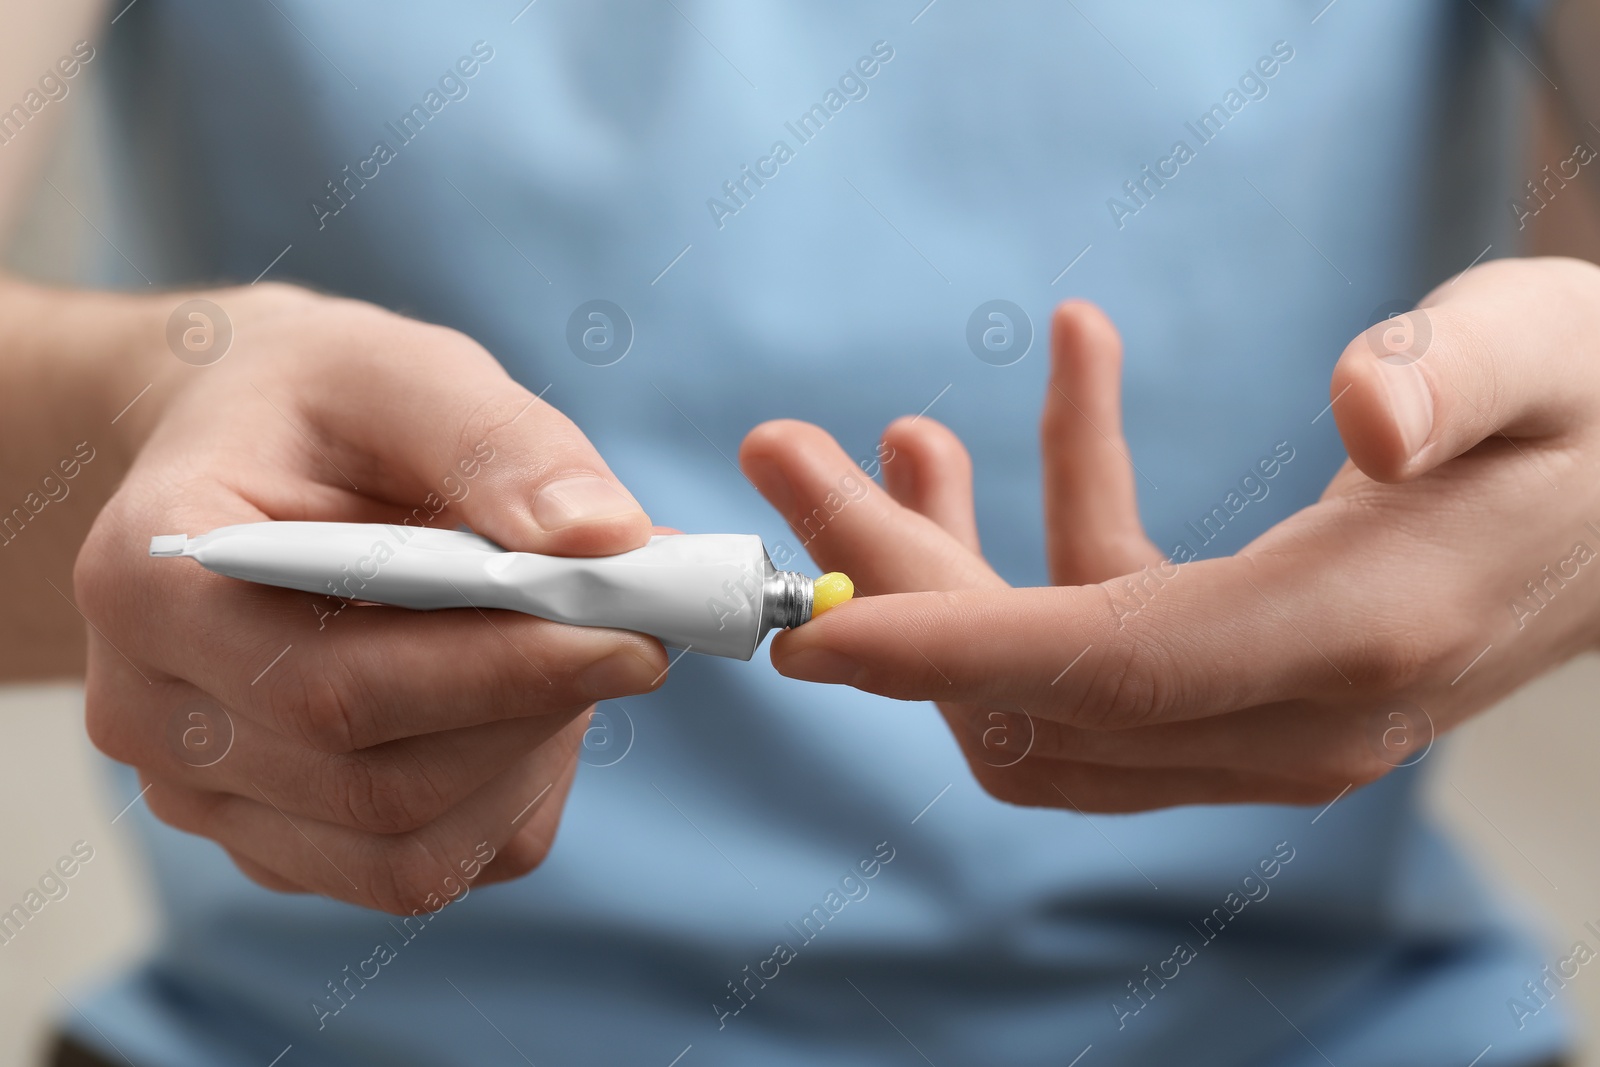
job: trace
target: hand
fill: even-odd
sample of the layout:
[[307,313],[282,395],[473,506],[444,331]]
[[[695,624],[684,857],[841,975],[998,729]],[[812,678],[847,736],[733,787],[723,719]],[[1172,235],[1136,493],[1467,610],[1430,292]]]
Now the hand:
[[[510,549],[570,555],[608,554],[640,546],[651,536],[651,522],[571,421],[512,381],[483,349],[459,333],[289,287],[267,286],[207,294],[233,318],[233,348],[215,365],[187,368],[162,351],[158,358],[182,372],[121,487],[99,516],[79,556],[74,577],[79,605],[93,627],[86,684],[89,736],[110,756],[138,767],[158,818],[221,843],[245,874],[273,889],[310,891],[395,913],[437,908],[464,883],[514,878],[539,864],[550,846],[573,772],[586,711],[593,702],[655,689],[668,664],[660,643],[637,634],[571,627],[509,612],[416,612],[347,602],[222,578],[186,562],[148,558],[149,537],[269,519],[403,523],[448,529],[462,522]],[[192,740],[221,747],[229,720],[232,745],[215,764]],[[151,349],[163,346],[158,326],[145,332]]]
[[[771,657],[783,674],[908,700],[936,700],[978,779],[996,797],[1021,804],[1122,812],[1193,803],[1324,803],[1423,754],[1432,739],[1543,671],[1595,643],[1600,601],[1600,371],[1600,269],[1575,260],[1498,261],[1472,270],[1432,293],[1417,312],[1377,326],[1347,346],[1332,376],[1333,412],[1351,458],[1316,504],[1291,516],[1232,557],[1172,563],[1142,532],[1119,411],[1120,343],[1110,322],[1089,304],[1066,303],[1056,311],[1042,431],[1047,548],[1054,587],[1010,589],[980,557],[968,456],[956,437],[929,418],[899,420],[885,433],[884,491],[866,479],[825,432],[803,423],[770,423],[753,430],[741,452],[745,472],[805,539],[820,565],[850,573],[865,596],[775,640]],[[848,478],[862,490],[819,529],[805,517]],[[1425,349],[1411,343],[1432,329]]]

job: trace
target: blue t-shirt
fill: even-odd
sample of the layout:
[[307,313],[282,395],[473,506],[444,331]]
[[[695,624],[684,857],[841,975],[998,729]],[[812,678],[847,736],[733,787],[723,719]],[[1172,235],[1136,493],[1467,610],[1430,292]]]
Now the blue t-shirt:
[[[1327,405],[1329,370],[1350,337],[1477,258],[1513,254],[1504,189],[1524,62],[1498,33],[1518,33],[1507,7],[1453,2],[971,3],[504,2],[418,6],[146,0],[122,14],[102,48],[114,79],[123,248],[150,276],[173,281],[295,279],[463,329],[580,424],[657,522],[692,531],[761,532],[781,557],[799,544],[728,461],[749,426],[778,415],[818,420],[865,462],[892,417],[928,410],[971,446],[986,554],[1013,583],[1044,583],[1036,432],[1052,303],[1082,295],[1108,309],[1127,339],[1126,420],[1145,521],[1162,549],[1226,554],[1317,496],[1344,457]],[[659,694],[601,705],[553,853],[528,878],[480,889],[416,925],[324,899],[277,896],[245,880],[216,844],[166,828],[135,807],[168,920],[154,956],[87,999],[76,1035],[155,1067],[287,1064],[595,1063],[772,1065],[1166,1063],[1527,1064],[1563,1048],[1566,1025],[1554,1007],[1518,1022],[1507,1006],[1544,963],[1417,809],[1420,763],[1320,809],[1266,806],[1195,807],[1120,817],[1010,808],[979,789],[935,709],[780,678],[760,655],[751,664],[686,656]],[[1207,531],[1196,526],[1274,454],[1279,472]]]

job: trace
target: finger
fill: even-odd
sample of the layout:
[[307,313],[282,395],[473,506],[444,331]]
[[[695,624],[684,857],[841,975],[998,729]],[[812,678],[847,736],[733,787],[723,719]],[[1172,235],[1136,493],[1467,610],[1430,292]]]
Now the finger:
[[1335,789],[1374,780],[1393,768],[1418,760],[1434,739],[1434,726],[1417,707],[1390,701],[1377,701],[1363,717],[1323,708],[1304,701],[1290,701],[1204,718],[1119,730],[1086,729],[1033,716],[1019,708],[995,707],[948,709],[946,716],[963,744],[984,762],[999,766],[1028,759],[1063,760],[1128,769],[1193,768],[1254,772]]
[[434,821],[525,755],[558,734],[582,709],[435,733],[345,753],[329,753],[307,747],[240,715],[230,715],[193,686],[163,683],[150,694],[147,686],[124,690],[125,698],[110,714],[96,693],[88,714],[89,734],[98,748],[113,759],[138,767],[148,776],[196,790],[231,794],[258,801],[263,790],[287,813],[377,833],[406,833]]
[[902,506],[865,474],[827,432],[813,425],[788,419],[761,424],[749,433],[740,449],[740,465],[752,482],[781,513],[812,556],[826,569],[847,572],[863,594],[944,588],[998,587],[1005,584],[986,563],[932,520]]
[[[665,650],[656,639],[620,631],[563,625],[513,612],[465,610],[442,613],[410,613],[397,608],[348,608],[336,631],[304,642],[257,682],[247,671],[222,671],[208,662],[194,671],[197,682],[231,706],[285,735],[330,752],[346,752],[409,737],[522,717],[572,713],[595,702],[653,691],[665,680],[668,664]],[[261,662],[272,646],[259,643],[251,656],[241,649],[217,663]],[[304,657],[289,663],[289,657],[303,650]]]
[[[288,736],[330,751],[348,751],[412,735],[557,710],[651,690],[663,682],[668,657],[658,641],[643,635],[601,628],[566,626],[516,612],[470,609],[425,612],[354,604],[336,598],[258,585],[216,575],[184,561],[152,559],[144,552],[149,527],[207,529],[201,514],[222,515],[235,522],[250,506],[220,485],[197,486],[165,519],[143,519],[125,512],[101,517],[113,530],[79,555],[79,606],[144,671],[186,678],[230,709]],[[116,572],[116,582],[82,580],[86,568]]]
[[1321,574],[1303,574],[1285,564],[1277,574],[1240,556],[1184,564],[1137,612],[1123,611],[1105,586],[967,590],[872,597],[842,605],[774,640],[772,659],[779,672],[800,679],[844,684],[899,699],[1018,704],[1031,713],[1090,728],[1125,728],[1206,716],[1329,690],[1343,691],[1361,681],[1382,684],[1382,646],[1360,628],[1339,624]]
[[[508,611],[458,611],[417,614],[395,608],[354,608],[335,632],[297,646],[259,681],[243,672],[219,669],[220,662],[259,662],[271,646],[259,645],[252,657],[238,653],[191,667],[192,679],[230,706],[279,732],[329,752],[347,752],[422,734],[518,718],[573,712],[594,702],[653,691],[667,678],[667,653],[658,640],[633,633],[560,624]],[[303,648],[304,658],[289,662]]]
[[974,502],[972,464],[965,446],[953,432],[931,418],[921,416],[899,418],[886,429],[882,439],[888,450],[882,464],[884,487],[897,503],[932,520],[976,556],[981,554]]
[[1124,769],[1066,760],[1052,761],[1029,758],[1014,766],[995,767],[969,754],[969,766],[984,789],[1001,801],[1026,806],[1057,808],[1085,813],[1120,813],[1146,811],[1191,804],[1232,804],[1249,803],[1312,804],[1328,800],[1333,792],[1325,787],[1255,772],[1215,769],[1166,768],[1158,770]]
[[1047,548],[1053,583],[1061,585],[1079,585],[1102,581],[1163,560],[1162,555],[1145,534],[1137,508],[1136,474],[1122,430],[1121,387],[1122,343],[1113,323],[1095,306],[1083,301],[1067,301],[1057,307],[1052,323],[1050,383],[1046,391],[1041,427]]
[[1584,382],[1591,371],[1584,358],[1590,342],[1568,318],[1539,315],[1536,309],[1550,305],[1585,306],[1593,303],[1596,290],[1593,266],[1566,259],[1492,262],[1466,272],[1427,296],[1420,309],[1377,324],[1346,346],[1331,379],[1332,409],[1351,460],[1369,477],[1386,483],[1413,479],[1496,435],[1515,439],[1549,437],[1586,423],[1594,398],[1582,388],[1552,388],[1552,382]]
[[[215,840],[280,878],[319,894],[396,914],[436,909],[467,880],[478,884],[521,875],[541,861],[554,834],[573,773],[572,745],[552,744],[524,759],[439,819],[412,833],[379,835],[285,814],[265,790],[254,800],[153,781],[146,798],[153,812],[171,826]],[[474,879],[466,875],[480,843],[493,850],[502,863]]]
[[305,888],[279,875],[267,868],[234,851],[225,849],[233,862],[250,879],[265,888],[282,893],[303,894],[307,892]]
[[[351,462],[346,471],[359,485],[365,480],[391,499],[410,501],[428,493],[453,501],[456,512],[474,529],[510,549],[561,555],[605,555],[641,547],[651,535],[651,521],[583,434],[565,415],[512,380],[487,352],[460,333],[339,302],[342,312],[333,327],[354,351],[370,350],[373,358],[330,361],[324,370],[329,379],[313,394],[297,398],[314,428]],[[291,397],[267,397],[287,410]],[[386,373],[371,373],[380,360]]]
[[[510,611],[468,609],[422,612],[386,607],[351,605],[298,592],[248,585],[193,568],[165,595],[147,597],[143,621],[119,640],[120,649],[143,664],[144,672],[184,677],[231,711],[287,737],[327,752],[346,752],[412,736],[508,719],[567,711],[602,700],[651,691],[664,681],[668,660],[662,645],[653,638],[624,631],[564,625]],[[185,633],[185,642],[175,644],[162,635]]]

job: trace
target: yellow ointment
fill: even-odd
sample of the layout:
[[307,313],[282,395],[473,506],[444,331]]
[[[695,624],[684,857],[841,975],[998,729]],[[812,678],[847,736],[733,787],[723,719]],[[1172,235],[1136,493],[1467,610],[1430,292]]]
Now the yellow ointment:
[[814,580],[812,614],[813,618],[836,606],[852,599],[854,592],[853,583],[847,575],[839,572],[830,572]]

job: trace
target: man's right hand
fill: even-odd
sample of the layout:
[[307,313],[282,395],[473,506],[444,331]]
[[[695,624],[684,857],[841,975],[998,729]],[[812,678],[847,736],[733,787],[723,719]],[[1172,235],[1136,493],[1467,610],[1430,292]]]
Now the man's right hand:
[[[642,546],[651,534],[650,520],[571,421],[511,380],[486,351],[465,336],[356,303],[271,285],[204,293],[232,320],[232,347],[213,365],[185,366],[165,351],[165,315],[183,296],[154,301],[141,346],[169,379],[128,421],[138,455],[83,546],[74,575],[78,605],[91,624],[86,697],[89,735],[104,752],[139,769],[153,813],[174,826],[218,841],[247,875],[272,889],[313,892],[399,914],[440,905],[470,875],[479,883],[519,876],[540,863],[551,844],[575,766],[586,710],[596,701],[650,691],[663,679],[668,661],[659,642],[637,634],[572,627],[503,611],[417,612],[345,602],[218,577],[192,564],[148,557],[149,537],[271,519],[403,523],[449,529],[462,522],[511,550],[598,556]],[[496,858],[479,876],[486,842]]]

